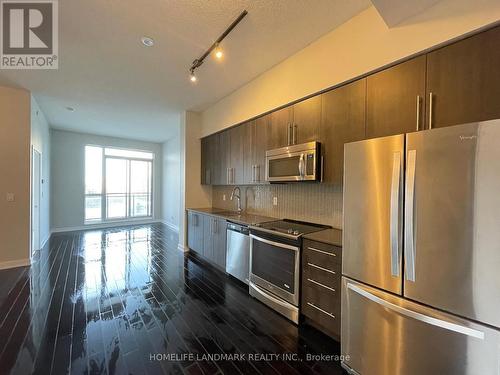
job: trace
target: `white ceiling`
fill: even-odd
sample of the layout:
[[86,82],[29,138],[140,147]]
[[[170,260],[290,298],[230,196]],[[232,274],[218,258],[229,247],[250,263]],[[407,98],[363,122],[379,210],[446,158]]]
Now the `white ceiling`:
[[[73,0],[59,2],[59,69],[52,71],[0,71],[0,84],[26,88],[32,91],[52,127],[90,133],[162,142],[170,137],[183,110],[202,110],[214,103],[371,5],[369,0],[147,0]],[[199,82],[193,86],[188,79],[188,69],[192,61],[205,51],[243,9],[247,9],[249,13],[223,43],[225,58],[222,63],[214,62],[211,55],[198,70]],[[153,48],[145,48],[139,40],[144,34],[156,40]],[[75,107],[75,112],[68,112],[67,106]]]

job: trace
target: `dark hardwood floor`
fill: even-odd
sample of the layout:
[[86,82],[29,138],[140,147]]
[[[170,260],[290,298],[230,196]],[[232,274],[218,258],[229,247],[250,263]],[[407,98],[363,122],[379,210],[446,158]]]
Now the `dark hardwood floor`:
[[[312,328],[294,325],[251,297],[242,284],[196,259],[177,250],[178,236],[161,224],[59,234],[53,235],[44,249],[39,252],[31,267],[20,270],[17,282],[9,290],[0,307],[0,374],[10,374],[247,374],[342,374],[339,362],[329,358],[309,357],[319,355],[339,355],[339,344]],[[0,271],[1,289],[10,273]]]

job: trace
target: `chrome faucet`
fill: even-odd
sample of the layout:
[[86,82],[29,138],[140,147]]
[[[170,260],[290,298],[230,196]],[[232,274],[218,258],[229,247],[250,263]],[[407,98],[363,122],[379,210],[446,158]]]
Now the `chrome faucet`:
[[[241,203],[241,191],[239,187],[237,186],[233,188],[230,198],[230,199],[232,202],[235,196],[237,199],[237,212],[240,213],[242,212]],[[237,189],[238,193],[236,195],[235,193]]]

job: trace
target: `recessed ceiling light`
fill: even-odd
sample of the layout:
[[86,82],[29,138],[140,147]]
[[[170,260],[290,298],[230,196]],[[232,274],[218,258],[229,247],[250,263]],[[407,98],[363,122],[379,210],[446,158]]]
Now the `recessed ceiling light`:
[[75,110],[75,108],[73,107],[67,106],[69,107],[66,107],[67,110],[71,112],[74,112]]
[[151,47],[154,46],[154,41],[153,39],[149,37],[143,36],[141,39],[142,44],[147,47]]

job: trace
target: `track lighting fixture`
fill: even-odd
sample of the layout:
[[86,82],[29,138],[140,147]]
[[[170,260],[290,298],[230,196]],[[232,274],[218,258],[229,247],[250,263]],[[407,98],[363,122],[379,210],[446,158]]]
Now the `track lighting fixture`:
[[213,51],[216,58],[220,61],[223,57],[223,52],[220,46],[220,44],[222,41],[236,26],[248,13],[245,9],[231,24],[217,39],[209,48],[208,50],[204,52],[201,56],[193,61],[191,66],[189,70],[190,72],[190,78],[191,82],[196,82],[197,78],[195,74],[195,70],[202,65],[206,57]]

